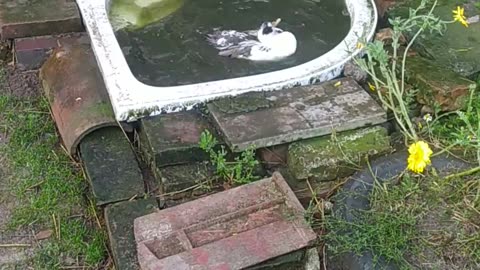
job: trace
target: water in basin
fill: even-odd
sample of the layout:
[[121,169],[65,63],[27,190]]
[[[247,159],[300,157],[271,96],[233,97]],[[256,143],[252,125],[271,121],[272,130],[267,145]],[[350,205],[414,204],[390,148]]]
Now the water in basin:
[[[350,19],[343,0],[184,0],[183,5],[174,12],[158,21],[141,28],[124,28],[116,32],[117,38],[132,72],[139,81],[152,86],[173,86],[212,81],[270,72],[298,65],[318,57],[338,45],[348,33],[350,26]],[[205,35],[212,32],[216,28],[237,30],[241,31],[257,29],[263,21],[274,21],[277,17],[282,19],[278,27],[295,34],[298,42],[297,50],[295,54],[279,61],[269,62],[256,62],[234,59],[218,56],[218,51],[205,41]]]

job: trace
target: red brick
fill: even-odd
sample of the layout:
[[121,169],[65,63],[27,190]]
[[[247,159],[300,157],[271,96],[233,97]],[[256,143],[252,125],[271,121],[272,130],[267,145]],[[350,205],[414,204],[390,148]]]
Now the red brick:
[[273,177],[232,189],[135,219],[134,228],[139,262],[143,270],[152,269],[160,270],[193,269],[243,269],[305,248],[311,245],[316,238],[315,234],[304,219],[304,210],[299,202],[280,174],[276,173]]
[[45,36],[14,39],[14,48],[16,63],[17,67],[23,70],[34,70],[40,68],[50,54],[51,50],[68,44],[79,43],[83,44],[88,43],[88,38],[85,34],[75,33],[75,34],[56,36]]

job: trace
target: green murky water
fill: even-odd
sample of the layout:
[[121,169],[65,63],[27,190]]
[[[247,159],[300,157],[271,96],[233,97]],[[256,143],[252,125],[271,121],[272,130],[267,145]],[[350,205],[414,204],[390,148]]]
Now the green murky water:
[[[167,86],[182,85],[237,77],[269,72],[295,66],[313,59],[327,52],[341,42],[346,35],[350,27],[350,20],[343,0],[184,0],[183,5],[174,12],[158,21],[139,29],[125,28],[117,31],[116,35],[132,71],[135,76],[143,83],[155,86]],[[279,17],[283,19],[279,27],[295,34],[298,42],[297,52],[293,55],[280,61],[260,63],[217,56],[219,52],[206,42],[205,35],[212,32],[214,28],[231,29],[242,31],[258,28],[263,21],[271,21]]]

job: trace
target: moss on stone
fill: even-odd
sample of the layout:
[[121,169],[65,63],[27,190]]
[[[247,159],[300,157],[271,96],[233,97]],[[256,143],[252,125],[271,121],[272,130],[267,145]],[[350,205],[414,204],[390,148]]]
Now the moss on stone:
[[159,181],[161,186],[164,193],[177,192],[208,181],[213,180],[214,176],[214,169],[205,162],[198,162],[198,163],[170,166],[162,168],[157,168],[154,170],[155,178]]
[[389,152],[390,150],[390,142],[389,137],[385,128],[377,126],[373,127],[344,132],[337,134],[335,140],[330,136],[320,137],[293,143],[289,146],[288,157],[288,167],[296,179],[306,179],[310,177],[320,181],[332,180],[338,177],[346,176],[353,172],[355,166],[364,161],[366,156],[373,156]]
[[[467,29],[459,23],[455,23],[448,25],[444,35],[426,33],[423,37],[419,37],[414,44],[414,49],[420,53],[421,55],[430,59],[437,65],[446,68],[450,69],[463,76],[473,80],[480,72],[480,46],[478,46],[480,39],[480,23],[471,23]],[[457,6],[466,5],[466,17],[480,15],[480,10],[471,3],[467,3],[463,0],[440,0],[434,13],[442,19],[448,21],[452,20],[452,12]],[[389,13],[389,17],[399,17],[406,18],[408,15],[408,9],[417,7],[421,0],[410,0],[408,1],[400,1]]]
[[223,98],[213,101],[212,104],[220,111],[227,114],[244,113],[252,112],[260,109],[264,109],[272,107],[274,102],[267,99],[265,92],[252,92],[235,97],[231,97]]
[[475,83],[467,79],[448,69],[442,67],[424,58],[418,56],[414,56],[407,59],[406,71],[408,83],[417,87],[419,91],[417,98],[420,103],[428,105],[432,108],[436,105],[440,105],[440,108],[444,111],[451,111],[463,108],[466,104],[469,94],[469,85]]

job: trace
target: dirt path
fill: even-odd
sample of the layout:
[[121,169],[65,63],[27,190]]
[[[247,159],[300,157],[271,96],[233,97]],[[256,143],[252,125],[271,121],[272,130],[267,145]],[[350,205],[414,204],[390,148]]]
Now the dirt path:
[[[14,181],[14,176],[10,167],[10,162],[4,153],[7,146],[8,140],[4,119],[4,112],[0,112],[0,270],[19,269],[29,269],[28,262],[35,252],[34,231],[27,229],[10,230],[8,226],[14,209],[18,206],[19,202],[11,190],[12,185],[11,181]],[[31,76],[35,77],[35,74],[8,76],[7,73],[14,74],[13,70],[10,69],[0,70],[0,96],[15,96],[24,97],[27,95],[38,95],[34,92],[38,83],[32,81]],[[15,82],[16,86],[13,90],[10,87],[9,80]]]

